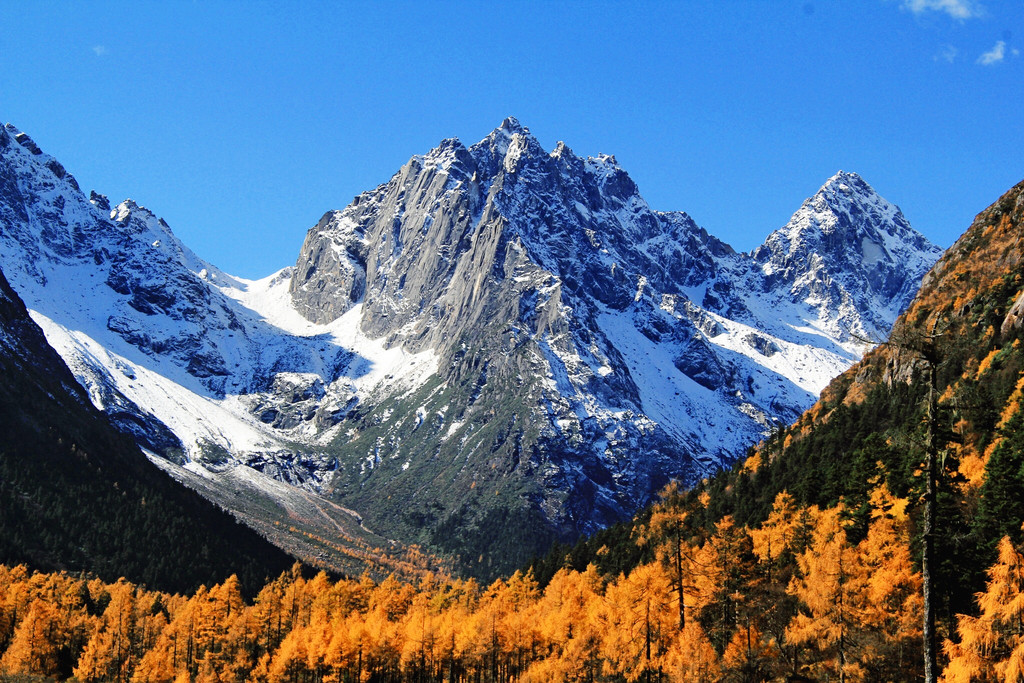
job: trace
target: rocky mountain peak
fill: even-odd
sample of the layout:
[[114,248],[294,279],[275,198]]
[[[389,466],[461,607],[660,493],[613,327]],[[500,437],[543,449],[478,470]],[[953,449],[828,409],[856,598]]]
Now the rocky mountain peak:
[[876,239],[881,237],[875,233],[881,228],[888,233],[905,232],[909,225],[898,208],[881,197],[858,174],[840,171],[833,176],[812,196],[806,200],[784,229],[787,237],[794,247],[805,241],[818,245],[827,246],[858,235]]
[[839,194],[848,197],[858,194],[865,196],[878,195],[871,187],[858,173],[839,170],[823,184],[819,190],[818,194],[831,195]]
[[499,155],[504,156],[513,137],[518,134],[528,134],[528,129],[525,129],[514,117],[508,117],[495,129],[473,147],[485,147],[493,150]]
[[[146,446],[155,452],[179,452],[203,462],[251,462],[364,510],[375,528],[474,559],[487,549],[495,519],[531,530],[515,552],[533,552],[620,518],[648,501],[670,477],[690,482],[738,456],[775,422],[796,417],[821,387],[860,355],[840,334],[849,326],[885,330],[932,259],[931,247],[855,174],[837,174],[753,255],[736,253],[682,212],[656,213],[612,155],[579,158],[564,142],[548,153],[520,122],[511,118],[469,148],[454,137],[403,165],[391,179],[323,217],[308,232],[294,268],[263,282],[235,281],[194,256],[155,214],[129,199],[113,207],[99,194],[88,198],[58,178],[47,156],[33,155],[6,127],[0,140],[0,254],[36,309],[51,320],[59,347],[100,406],[122,406],[119,424],[141,441],[162,420],[170,437]],[[61,263],[39,256],[63,244]],[[507,567],[528,559],[503,549]],[[89,331],[89,340],[59,330]]]
[[494,132],[502,132],[508,136],[511,136],[518,133],[523,134],[529,134],[529,129],[521,124],[518,119],[512,116],[509,116],[504,119],[500,125]]
[[805,241],[821,249],[830,250],[841,248],[845,243],[858,245],[866,264],[871,265],[881,260],[892,263],[899,256],[893,252],[909,245],[918,250],[933,251],[935,247],[913,229],[898,207],[884,199],[859,175],[851,172],[839,171],[820,188],[817,193],[808,199],[787,225],[789,238],[794,245]]
[[0,129],[0,150],[7,148],[13,140],[31,155],[37,158],[55,179],[68,184],[76,191],[80,191],[77,181],[56,159],[49,155],[45,154],[32,138],[12,124],[8,122]]
[[[177,238],[166,221],[144,206],[129,198],[124,200],[108,211],[113,227],[108,234],[116,240],[128,237],[140,243],[151,258],[159,252],[161,261],[169,259],[195,273],[205,270],[209,272],[215,269],[197,257],[183,244]],[[92,202],[98,208],[99,204]]]
[[625,170],[619,166],[614,155],[600,154],[595,157],[588,157],[586,161],[586,168],[597,180],[604,194],[608,196],[624,202],[633,197],[639,197],[639,189]]
[[118,204],[115,208],[111,210],[111,219],[121,223],[127,222],[134,214],[143,219],[154,217],[153,213],[138,204],[132,198],[127,198]]
[[121,202],[110,211],[110,219],[122,225],[131,224],[142,227],[157,234],[175,239],[168,223],[149,209],[128,198]]
[[[817,309],[821,321],[843,340],[852,332],[874,338],[884,336],[891,322],[917,289],[921,278],[943,251],[911,227],[899,208],[883,198],[856,173],[839,171],[799,208],[786,225],[772,233],[751,255],[765,276],[765,289],[776,290],[785,285],[792,301],[807,301]],[[844,311],[862,311],[852,317]]]
[[41,155],[42,151],[29,135],[21,131],[11,123],[7,122],[3,127],[11,137],[23,147],[28,150],[34,155]]
[[477,168],[475,162],[467,147],[457,138],[448,138],[441,141],[439,145],[423,156],[414,156],[409,162],[422,168],[437,168],[460,176],[464,175],[471,177]]
[[575,156],[570,147],[563,141],[559,140],[556,145],[555,149],[549,154],[552,158],[557,160],[567,156]]
[[91,190],[89,200],[89,201],[101,211],[110,212],[111,208],[109,198],[105,195],[99,193],[94,190]]
[[520,166],[520,160],[526,151],[531,156],[544,155],[539,143],[530,133],[528,128],[523,126],[513,117],[508,117],[484,139],[468,148],[485,178],[492,178],[502,169],[511,173]]

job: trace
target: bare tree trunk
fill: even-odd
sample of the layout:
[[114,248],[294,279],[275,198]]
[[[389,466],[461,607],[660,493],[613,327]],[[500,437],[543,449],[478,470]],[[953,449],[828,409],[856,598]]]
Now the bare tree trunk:
[[676,539],[675,548],[676,572],[678,580],[677,588],[678,592],[678,608],[679,628],[681,632],[685,627],[685,603],[684,582],[682,564],[682,532],[678,531]]
[[936,429],[937,417],[937,368],[933,359],[928,359],[929,386],[926,449],[926,472],[925,513],[923,536],[922,572],[924,611],[923,626],[924,683],[935,683],[937,679],[937,661],[935,628],[936,620],[936,609],[934,591],[933,560],[935,556],[934,537],[936,523],[937,465],[938,454]]
[[846,683],[846,646],[845,648],[846,622],[845,604],[844,597],[845,579],[843,563],[843,553],[844,547],[840,544],[839,551],[839,556],[838,569],[839,593],[838,597],[839,605],[839,615],[840,631],[838,647],[839,663],[839,679],[840,683]]

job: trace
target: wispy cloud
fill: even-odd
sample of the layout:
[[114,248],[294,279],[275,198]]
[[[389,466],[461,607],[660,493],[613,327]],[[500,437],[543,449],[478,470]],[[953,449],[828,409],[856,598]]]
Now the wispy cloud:
[[943,12],[956,19],[962,20],[982,16],[984,8],[974,0],[903,0],[902,7],[916,14],[920,14],[931,11]]
[[1006,45],[1005,41],[999,40],[991,50],[983,54],[977,59],[977,63],[983,65],[992,65],[1003,61],[1005,57],[1005,51]]
[[959,53],[959,49],[952,45],[945,45],[939,55],[935,56],[935,61],[944,61],[951,64],[955,61]]
[[107,54],[108,52],[107,48],[103,45],[96,45],[91,48],[95,55],[99,57]]

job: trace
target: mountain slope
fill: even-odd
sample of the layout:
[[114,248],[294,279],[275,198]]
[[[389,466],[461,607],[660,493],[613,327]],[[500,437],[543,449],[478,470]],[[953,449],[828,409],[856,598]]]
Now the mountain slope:
[[[548,154],[520,123],[511,119],[471,148],[454,139],[409,162],[389,182],[359,196],[345,210],[329,212],[309,231],[295,266],[256,283],[231,277],[190,253],[159,218],[129,200],[115,207],[95,193],[87,200],[64,169],[12,126],[0,132],[0,250],[13,284],[93,400],[148,449],[208,478],[244,465],[357,509],[373,530],[449,553],[482,575],[513,566],[557,539],[567,540],[629,515],[672,477],[691,483],[731,461],[776,424],[796,418],[830,379],[860,357],[861,346],[851,334],[882,335],[938,252],[857,175],[839,172],[758,250],[743,255],[711,236],[685,214],[653,212],[613,157],[579,158],[564,143]],[[522,530],[520,537],[493,534],[496,528]]]
[[938,556],[943,559],[938,571],[944,615],[972,612],[971,596],[985,586],[982,569],[994,562],[996,541],[1005,534],[1020,543],[1024,518],[1024,445],[1020,437],[1024,422],[1021,402],[1024,389],[1024,181],[978,215],[970,227],[925,276],[919,294],[895,324],[887,343],[867,354],[864,359],[830,383],[818,402],[792,426],[777,433],[731,473],[710,482],[712,519],[732,513],[739,523],[759,522],[766,517],[777,494],[785,489],[805,504],[833,504],[842,498],[862,530],[869,491],[876,481],[885,481],[894,492],[918,502],[922,493],[919,473],[924,457],[929,362],[935,363],[939,413],[939,445],[943,467],[940,491]]
[[41,330],[31,320],[25,307],[0,271],[0,431],[4,436],[0,449],[0,563],[24,563],[41,570],[91,571],[111,582],[121,576],[164,590],[186,591],[217,582],[236,572],[250,592],[289,566],[291,559],[200,497],[180,487],[154,468],[131,440],[111,427],[106,416],[94,408],[59,356],[47,344]]

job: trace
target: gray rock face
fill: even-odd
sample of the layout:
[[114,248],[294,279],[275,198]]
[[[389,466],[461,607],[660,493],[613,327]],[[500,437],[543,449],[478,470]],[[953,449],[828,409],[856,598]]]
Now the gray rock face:
[[[515,302],[536,301],[532,311],[522,313],[535,325],[534,334],[555,321],[563,290],[620,311],[635,303],[641,273],[650,287],[676,297],[684,287],[714,279],[718,258],[733,256],[733,249],[709,235],[682,212],[661,214],[649,210],[629,176],[610,157],[582,160],[562,143],[550,155],[513,119],[508,119],[485,140],[467,149],[457,140],[447,140],[429,154],[411,159],[389,183],[361,196],[345,211],[329,213],[307,234],[290,288],[295,307],[314,323],[330,322],[360,301],[364,302],[363,328],[371,337],[389,336],[418,348],[442,348],[480,320],[520,315]],[[538,289],[556,285],[555,299]]]
[[302,248],[301,269],[297,269],[291,280],[290,291],[297,309],[311,321],[323,324],[332,321],[350,309],[353,304],[362,299],[366,288],[366,243],[361,230],[339,212],[327,212],[307,236]]

